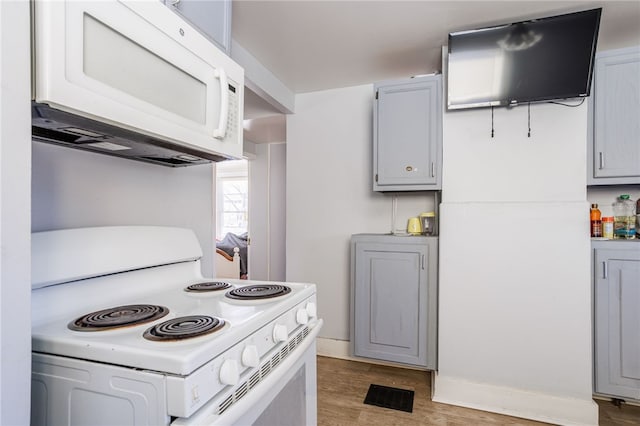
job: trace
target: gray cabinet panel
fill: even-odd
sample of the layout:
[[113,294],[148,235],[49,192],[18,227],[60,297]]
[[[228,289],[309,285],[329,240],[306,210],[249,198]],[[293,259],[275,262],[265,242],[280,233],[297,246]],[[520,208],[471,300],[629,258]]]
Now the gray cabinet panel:
[[374,106],[374,191],[430,190],[440,189],[442,129],[441,75],[383,82],[375,84],[376,98]]
[[360,234],[352,236],[352,343],[354,356],[397,362],[436,369],[436,331],[437,287],[436,283],[437,253],[437,238],[419,237],[402,237]]
[[392,350],[396,360],[403,362],[412,361],[406,357],[425,362],[426,352],[425,339],[419,337],[426,333],[424,329],[425,322],[420,321],[420,311],[424,311],[426,279],[420,279],[420,261],[426,250],[415,249],[411,253],[403,246],[368,244],[356,253],[356,269],[364,270],[364,280],[370,284],[362,288],[362,297],[370,303],[356,304],[356,321],[363,320],[370,333],[356,335],[358,355],[371,356]]
[[208,1],[198,0],[165,0],[165,4],[183,17],[192,24],[226,53],[230,55],[231,39],[231,24],[232,0],[212,0]]
[[[620,272],[613,281],[614,287],[620,288],[620,305],[613,304],[612,316],[620,319],[620,346],[621,350],[620,367],[621,375],[623,382],[636,387],[635,398],[640,400],[640,260],[630,263],[617,265],[613,264],[611,268]],[[619,306],[619,310],[615,309]]]
[[594,73],[594,86],[591,98],[592,127],[590,131],[589,170],[588,183],[593,185],[606,184],[629,184],[640,183],[640,114],[640,48],[630,48],[601,53],[597,56]]
[[622,398],[631,398],[640,400],[640,246],[633,242],[625,245],[618,244],[618,248],[596,248],[594,256],[595,332],[595,392]]

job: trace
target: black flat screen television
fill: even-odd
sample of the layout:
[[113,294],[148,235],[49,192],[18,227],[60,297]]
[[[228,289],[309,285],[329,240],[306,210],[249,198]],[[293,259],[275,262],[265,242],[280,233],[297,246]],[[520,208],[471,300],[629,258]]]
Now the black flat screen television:
[[513,105],[524,103],[589,96],[601,13],[601,8],[482,29],[450,33],[448,40],[448,81],[447,106],[449,110],[467,108]]

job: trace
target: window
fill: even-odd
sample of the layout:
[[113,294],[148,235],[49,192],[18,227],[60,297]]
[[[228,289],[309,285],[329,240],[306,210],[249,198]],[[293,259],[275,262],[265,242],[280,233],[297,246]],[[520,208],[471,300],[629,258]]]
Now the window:
[[216,164],[216,239],[222,239],[228,232],[238,235],[246,233],[248,229],[248,169],[247,160],[238,160],[236,161],[225,161]]

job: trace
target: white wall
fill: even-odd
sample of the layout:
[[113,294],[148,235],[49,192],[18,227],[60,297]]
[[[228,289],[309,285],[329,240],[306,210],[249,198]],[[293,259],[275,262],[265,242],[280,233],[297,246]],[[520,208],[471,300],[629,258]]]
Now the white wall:
[[[316,282],[319,314],[326,321],[320,336],[344,341],[349,339],[349,243],[352,233],[387,233],[391,230],[392,195],[372,192],[372,125],[373,85],[362,85],[353,87],[296,95],[296,114],[287,117],[287,207],[286,276],[288,281]],[[399,194],[397,228],[404,228],[408,217],[433,209],[433,195],[427,193]]]
[[286,143],[271,143],[269,144],[254,144],[255,151],[249,163],[249,231],[251,243],[249,247],[249,279],[283,281],[287,278],[285,268],[286,262],[285,252],[286,234],[286,189],[285,185],[286,167]]
[[30,164],[30,75],[29,2],[13,2],[1,1],[0,6],[0,241],[2,249],[0,255],[0,425],[29,425],[30,405],[31,331],[30,310]]
[[197,235],[203,250],[202,268],[205,275],[210,276],[213,271],[213,258],[215,239],[215,221],[213,171],[213,165],[202,165],[179,168],[172,168],[81,151],[38,142],[33,142],[32,231],[38,231],[76,227],[115,225],[155,225],[191,228]]
[[254,144],[253,154],[249,160],[249,227],[250,243],[248,249],[248,273],[250,279],[268,280],[269,276],[268,245],[269,238],[268,225],[269,186],[267,177],[269,169],[268,153],[269,149],[269,144]]
[[269,280],[282,281],[286,280],[286,151],[286,144],[281,143],[279,144],[270,144],[270,148],[269,197],[268,214],[269,212],[269,246],[268,250],[269,254]]
[[434,400],[562,424],[597,424],[597,407],[591,398],[591,303],[588,222],[588,203],[586,199],[586,155],[587,103],[575,109],[552,104],[531,105],[532,136],[527,138],[527,106],[495,109],[495,138],[490,137],[491,115],[488,109],[452,112],[444,114],[443,181],[443,201],[441,209],[439,300],[439,371],[436,377]]
[[232,40],[231,53],[232,59],[242,66],[245,71],[245,84],[248,88],[273,107],[275,111],[286,113],[290,113],[294,111],[295,107],[295,98],[293,93],[270,71],[265,67],[249,52],[234,40]]

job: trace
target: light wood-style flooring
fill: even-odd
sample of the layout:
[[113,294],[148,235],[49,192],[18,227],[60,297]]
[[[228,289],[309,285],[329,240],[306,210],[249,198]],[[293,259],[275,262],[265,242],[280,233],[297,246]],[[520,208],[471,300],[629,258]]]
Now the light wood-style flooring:
[[[376,425],[393,426],[443,425],[450,426],[491,425],[544,425],[544,423],[439,403],[431,402],[431,381],[429,372],[351,361],[318,356],[318,426]],[[375,384],[415,391],[413,410],[411,413],[368,405],[363,403],[370,384]],[[600,425],[640,425],[640,407],[625,405],[619,408],[607,401],[597,401],[600,408]]]

